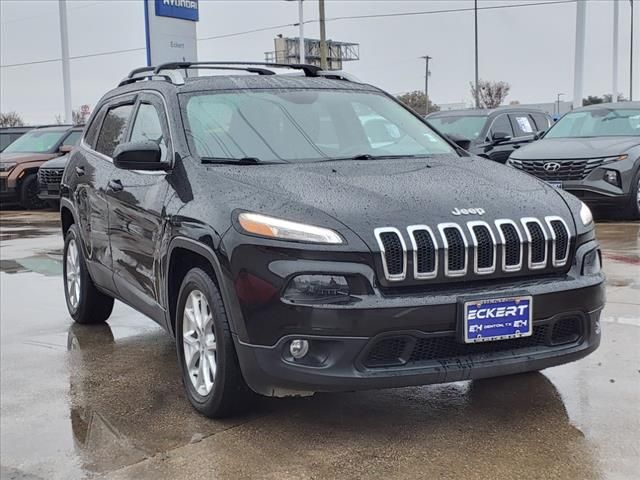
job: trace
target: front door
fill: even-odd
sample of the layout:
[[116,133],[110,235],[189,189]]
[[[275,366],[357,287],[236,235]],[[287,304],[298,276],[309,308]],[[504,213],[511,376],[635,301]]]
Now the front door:
[[[114,281],[121,297],[126,301],[156,320],[161,317],[159,276],[160,266],[160,239],[165,228],[164,203],[168,191],[167,172],[161,171],[146,172],[125,170],[115,168],[111,182],[113,186],[108,192],[109,210],[109,234],[113,260]],[[172,150],[168,126],[162,100],[154,94],[141,94],[136,105],[132,123],[128,136],[128,141],[133,142],[151,141],[158,143],[164,156],[163,161],[169,161]]]

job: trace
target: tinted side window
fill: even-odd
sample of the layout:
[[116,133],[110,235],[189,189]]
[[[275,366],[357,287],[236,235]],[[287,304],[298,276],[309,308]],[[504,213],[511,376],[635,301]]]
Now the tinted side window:
[[516,137],[529,136],[534,134],[536,129],[532,119],[528,114],[524,113],[520,114],[509,114],[514,130]]
[[158,112],[154,106],[143,102],[139,107],[133,126],[130,141],[135,142],[151,141],[157,143],[160,147],[164,159],[167,150],[166,143],[162,129],[160,118]]
[[88,127],[85,131],[84,140],[86,144],[93,148],[95,147],[96,139],[99,128],[102,122],[103,117],[107,107],[103,106],[97,111],[93,117],[91,122]]
[[97,140],[95,149],[99,152],[112,158],[113,152],[118,144],[123,140],[126,130],[129,118],[133,109],[133,105],[122,105],[108,110],[105,117]]
[[82,135],[82,131],[81,131],[75,130],[77,131],[73,131],[63,140],[62,145],[71,145],[75,146],[79,141]]
[[550,127],[550,122],[548,117],[545,114],[541,113],[532,113],[531,115],[533,118],[536,125],[537,131],[546,130]]
[[502,114],[495,118],[490,131],[490,135],[494,135],[496,133],[504,133],[510,136],[513,136],[513,130],[510,123],[507,114]]

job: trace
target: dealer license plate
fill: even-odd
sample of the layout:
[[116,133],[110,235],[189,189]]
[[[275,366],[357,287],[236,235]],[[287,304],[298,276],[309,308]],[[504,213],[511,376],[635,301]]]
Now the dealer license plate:
[[561,181],[548,181],[547,183],[552,186],[557,188],[562,189],[563,187],[563,182]]
[[464,303],[464,343],[474,343],[509,339],[529,336],[533,333],[532,320],[532,296],[519,296],[506,298],[468,301]]

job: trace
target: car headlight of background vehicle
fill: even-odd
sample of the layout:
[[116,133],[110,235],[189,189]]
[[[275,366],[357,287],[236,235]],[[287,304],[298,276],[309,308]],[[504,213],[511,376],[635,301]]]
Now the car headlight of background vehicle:
[[608,157],[602,159],[602,164],[608,164],[614,162],[625,160],[628,158],[628,154],[622,154],[624,155],[619,155]]
[[14,162],[4,162],[0,163],[0,172],[4,172],[12,170],[16,165],[16,163]]
[[291,221],[268,216],[256,213],[244,212],[238,216],[238,221],[243,230],[248,233],[264,237],[284,240],[326,244],[340,244],[344,243],[342,237],[336,232],[330,229]]
[[584,226],[587,226],[593,223],[593,216],[591,211],[589,207],[583,202],[581,202],[580,215],[581,220]]

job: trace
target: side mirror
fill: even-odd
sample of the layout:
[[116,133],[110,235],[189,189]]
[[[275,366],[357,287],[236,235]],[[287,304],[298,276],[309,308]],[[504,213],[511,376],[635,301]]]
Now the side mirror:
[[114,165],[118,168],[128,170],[144,170],[151,171],[166,170],[167,164],[161,162],[162,153],[158,144],[150,141],[142,142],[130,142],[118,145],[115,150],[113,156]]
[[497,144],[505,142],[511,140],[511,135],[506,134],[508,133],[498,131],[493,133],[491,138],[493,143]]
[[73,145],[61,145],[58,150],[60,152],[58,153],[66,154],[70,153],[72,151],[73,147]]
[[546,132],[546,130],[540,130],[534,134],[534,140],[537,140],[542,138]]
[[468,151],[471,145],[471,140],[461,136],[453,134],[446,134],[446,137],[451,141],[461,148],[467,151]]

